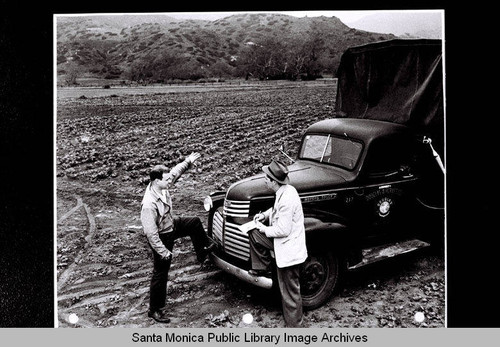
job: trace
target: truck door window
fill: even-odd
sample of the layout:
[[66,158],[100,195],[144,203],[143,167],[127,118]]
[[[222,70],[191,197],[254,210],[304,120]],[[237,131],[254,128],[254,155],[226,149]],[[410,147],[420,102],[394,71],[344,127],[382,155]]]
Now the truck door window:
[[366,172],[372,177],[393,175],[399,171],[402,167],[410,165],[413,152],[411,138],[399,137],[395,136],[387,139],[380,139],[372,143],[367,156],[366,165]]

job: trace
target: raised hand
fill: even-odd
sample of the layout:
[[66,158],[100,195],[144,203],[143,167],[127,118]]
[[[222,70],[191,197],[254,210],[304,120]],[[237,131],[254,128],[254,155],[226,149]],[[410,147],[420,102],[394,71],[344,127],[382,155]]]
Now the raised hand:
[[201,156],[201,154],[197,152],[194,152],[190,154],[186,159],[188,162],[193,163]]

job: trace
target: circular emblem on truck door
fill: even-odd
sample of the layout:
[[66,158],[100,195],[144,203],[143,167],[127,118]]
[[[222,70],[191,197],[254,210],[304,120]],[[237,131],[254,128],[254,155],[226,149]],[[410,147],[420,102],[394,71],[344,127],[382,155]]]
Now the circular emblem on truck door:
[[380,216],[382,217],[386,217],[390,212],[391,207],[393,202],[390,198],[386,197],[385,197],[381,199],[380,199],[377,204],[379,217]]

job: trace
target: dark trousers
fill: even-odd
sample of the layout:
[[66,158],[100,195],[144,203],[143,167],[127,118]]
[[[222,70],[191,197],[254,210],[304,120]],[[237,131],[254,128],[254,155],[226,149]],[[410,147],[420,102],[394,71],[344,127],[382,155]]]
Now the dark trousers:
[[[209,244],[209,240],[204,230],[201,220],[197,217],[174,217],[173,231],[169,233],[159,235],[166,248],[173,252],[174,241],[179,238],[189,236],[193,244],[198,261],[203,262],[207,254],[203,249]],[[165,306],[167,289],[168,274],[171,264],[171,260],[162,259],[153,249],[153,272],[150,285],[150,312],[154,312],[159,310]]]
[[[282,303],[283,314],[286,327],[301,327],[303,315],[302,298],[300,292],[300,268],[301,264],[297,264],[289,267],[277,268],[277,273],[278,281]],[[258,270],[269,270],[273,260],[269,251],[274,249],[273,240],[257,230],[253,230],[249,232],[250,248],[250,252],[252,268]]]

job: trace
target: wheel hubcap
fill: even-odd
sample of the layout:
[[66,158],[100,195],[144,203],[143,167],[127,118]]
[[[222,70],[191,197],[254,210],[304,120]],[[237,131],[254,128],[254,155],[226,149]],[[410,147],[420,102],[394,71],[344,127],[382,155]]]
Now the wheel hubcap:
[[326,272],[325,265],[320,260],[316,258],[311,258],[304,266],[303,271],[301,275],[301,290],[304,295],[310,295],[315,293],[321,288],[324,283],[326,279]]

